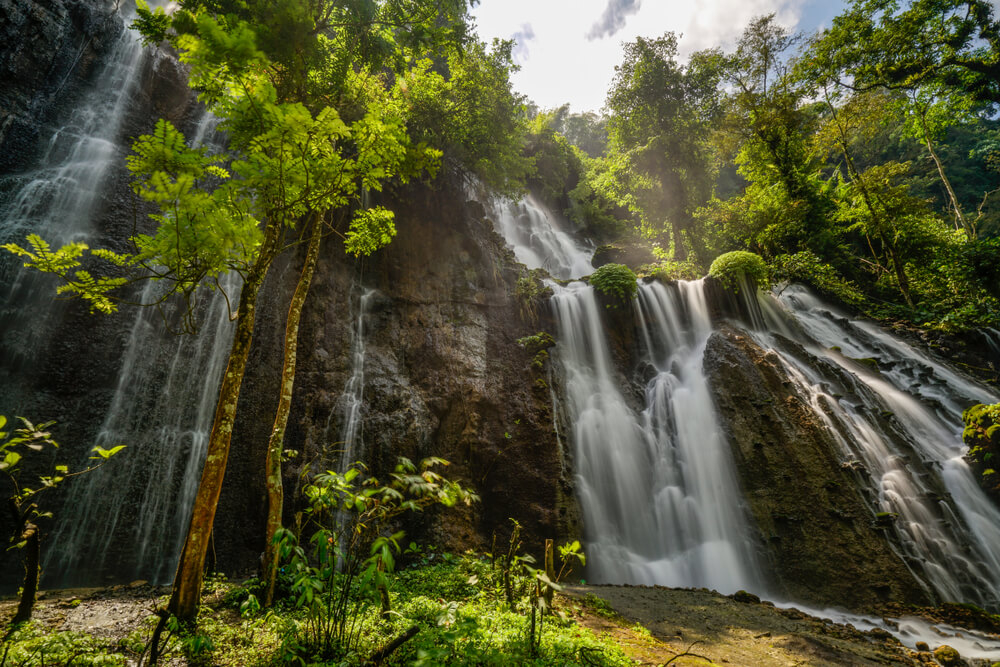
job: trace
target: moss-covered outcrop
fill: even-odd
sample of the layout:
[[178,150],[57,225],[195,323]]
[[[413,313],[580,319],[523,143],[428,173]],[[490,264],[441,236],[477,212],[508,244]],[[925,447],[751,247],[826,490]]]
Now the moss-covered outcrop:
[[974,472],[979,484],[994,501],[1000,504],[1000,434],[1000,404],[991,405],[979,404],[964,410],[963,417],[965,424],[963,439],[969,449],[965,457]]
[[725,327],[710,337],[705,354],[705,369],[715,395],[718,411],[736,460],[736,468],[753,517],[761,533],[766,570],[773,573],[778,593],[800,600],[855,609],[869,609],[887,601],[924,602],[925,595],[902,560],[893,551],[861,495],[850,471],[840,464],[835,441],[806,401],[794,391],[776,355],[759,347],[749,336]]

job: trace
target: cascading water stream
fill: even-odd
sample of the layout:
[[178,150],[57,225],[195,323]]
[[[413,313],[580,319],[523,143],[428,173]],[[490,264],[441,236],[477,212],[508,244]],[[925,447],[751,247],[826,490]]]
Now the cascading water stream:
[[517,260],[532,269],[545,269],[552,277],[563,280],[577,278],[592,273],[594,269],[591,262],[594,249],[585,245],[560,228],[551,215],[533,197],[529,196],[519,202],[501,200],[493,205],[495,225],[498,231],[513,248]]
[[358,308],[351,340],[351,373],[347,381],[327,424],[328,437],[334,417],[339,426],[337,442],[340,449],[340,471],[344,470],[350,465],[360,459],[363,453],[360,449],[363,415],[364,373],[366,352],[365,323],[377,294],[377,290],[361,287],[358,299]]
[[846,461],[857,460],[877,491],[876,511],[892,513],[892,529],[909,565],[942,601],[970,601],[992,608],[1000,607],[1000,512],[979,488],[963,458],[961,409],[975,402],[1000,400],[994,393],[959,374],[869,322],[851,320],[822,303],[802,287],[791,286],[782,293],[779,306],[766,296],[761,302],[772,328],[784,317],[783,329],[798,343],[854,383],[851,396],[835,396],[821,366],[784,351],[783,346],[766,333],[756,332],[760,344],[776,349],[790,377],[839,441]]
[[[0,243],[13,242],[24,246],[27,234],[36,233],[55,247],[71,242],[88,241],[94,233],[93,218],[105,193],[110,169],[123,163],[128,148],[117,141],[131,102],[136,93],[145,50],[132,30],[123,30],[96,79],[97,84],[74,109],[63,125],[51,129],[41,156],[32,169],[0,178]],[[54,298],[54,279],[22,268],[22,261],[4,253],[0,260],[0,349],[4,372],[15,375],[23,369],[31,369],[37,362],[57,322],[57,314],[63,311]],[[0,389],[0,407],[8,414],[19,414],[21,399],[15,381],[5,381]]]
[[[49,550],[46,565],[49,577],[63,585],[93,582],[98,575],[114,578],[142,579],[161,584],[171,580],[183,544],[213,422],[219,387],[227,360],[233,332],[229,308],[239,300],[240,277],[228,273],[196,313],[201,326],[197,335],[173,335],[166,333],[164,317],[156,308],[138,308],[123,357],[114,396],[95,443],[106,448],[123,443],[128,449],[104,468],[82,478],[72,486],[66,504],[73,509],[72,520],[62,522],[52,541],[59,548]],[[206,112],[192,134],[192,144],[211,144],[218,120]],[[159,287],[152,281],[146,285],[140,298],[143,303],[155,302]]]
[[557,286],[552,300],[558,327],[557,353],[562,367],[577,479],[577,490],[586,528],[589,579],[597,582],[679,586],[709,586],[729,593],[741,588],[762,588],[753,553],[753,536],[748,531],[729,452],[718,425],[706,378],[701,368],[704,349],[711,328],[701,282],[678,284],[675,294],[661,284],[643,285],[639,297],[639,326],[644,340],[646,360],[655,371],[645,388],[645,408],[639,415],[629,408],[618,386],[593,288],[579,282],[564,288]]
[[[722,437],[701,364],[705,346],[711,328],[701,282],[681,284],[674,293],[661,285],[642,285],[639,300],[639,327],[645,343],[645,360],[654,371],[645,389],[645,407],[640,413],[630,408],[621,391],[621,381],[616,377],[594,289],[583,283],[551,284],[557,325],[557,355],[564,377],[565,406],[576,468],[577,492],[584,518],[589,579],[602,582],[714,587],[726,591],[762,586],[753,555],[753,541],[741,506],[730,454]],[[514,248],[515,256],[530,268],[544,268],[560,279],[592,273],[591,250],[554,226],[546,212],[529,199],[517,204],[508,204],[498,211],[497,229]]]

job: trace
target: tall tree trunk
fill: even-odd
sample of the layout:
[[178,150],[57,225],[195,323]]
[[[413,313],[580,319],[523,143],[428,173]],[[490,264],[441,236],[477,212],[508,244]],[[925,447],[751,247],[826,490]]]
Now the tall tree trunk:
[[[840,139],[840,144],[852,181],[856,182],[869,213],[878,226],[883,226],[877,222],[882,216],[874,204],[866,182],[856,168],[850,151],[846,128],[841,123],[836,108],[832,103],[827,95],[826,100],[834,121],[836,122]],[[910,308],[914,307],[904,266],[899,257],[897,249],[892,245],[886,242],[884,235],[881,235],[883,244],[887,249],[894,268],[901,293]],[[876,258],[869,236],[866,234],[870,249]]]
[[264,571],[267,583],[264,605],[269,607],[273,601],[279,557],[275,536],[282,524],[283,488],[281,463],[286,429],[290,411],[296,370],[298,333],[301,315],[318,259],[322,235],[322,216],[318,213],[313,213],[310,222],[308,247],[301,274],[293,294],[287,315],[284,343],[284,356],[279,401],[271,434],[269,440],[265,464],[268,499],[268,513],[266,526]]
[[23,559],[25,568],[25,576],[20,599],[16,614],[10,624],[15,625],[30,619],[35,602],[38,587],[40,571],[40,541],[38,527],[29,521],[24,524],[24,528],[21,534],[21,540],[25,542]]
[[673,256],[675,261],[682,262],[686,261],[688,253],[682,236],[680,223],[676,215],[671,218],[671,232],[673,239]]
[[227,463],[231,438],[241,386],[252,342],[257,298],[262,284],[277,250],[280,229],[278,223],[266,223],[264,237],[257,260],[250,269],[240,295],[234,336],[226,370],[222,383],[202,474],[195,500],[187,535],[174,580],[167,611],[185,622],[193,621],[197,614],[204,574],[204,565]]
[[883,242],[887,249],[895,271],[900,290],[910,308],[914,308],[914,304],[910,292],[908,278],[905,272],[904,264],[900,258],[897,250],[895,246],[886,242],[883,237]]
[[955,216],[956,224],[956,229],[964,229],[969,240],[973,240],[976,236],[975,231],[969,224],[965,217],[964,213],[951,184],[945,173],[942,163],[934,149],[926,119],[925,113],[918,112],[920,118],[924,141],[926,148],[936,167],[940,178],[947,192]]

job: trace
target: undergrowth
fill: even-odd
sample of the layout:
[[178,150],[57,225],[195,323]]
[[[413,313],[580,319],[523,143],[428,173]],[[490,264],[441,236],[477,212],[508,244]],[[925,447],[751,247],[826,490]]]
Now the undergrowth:
[[[558,599],[554,612],[547,617],[535,646],[530,643],[528,625],[530,606],[528,590],[535,584],[524,572],[514,573],[514,605],[508,604],[502,563],[469,553],[461,556],[442,554],[415,559],[412,567],[398,570],[390,580],[391,614],[385,619],[375,603],[360,618],[362,639],[357,650],[337,663],[327,663],[309,658],[295,642],[307,620],[303,609],[296,609],[289,598],[282,599],[269,611],[247,602],[256,598],[261,586],[257,579],[235,584],[218,579],[209,579],[196,630],[177,632],[169,642],[164,659],[186,659],[190,665],[239,665],[265,667],[289,664],[368,664],[372,655],[415,625],[417,633],[378,664],[389,665],[557,665],[572,664],[612,666],[633,664],[610,639],[598,636],[559,611]],[[0,657],[7,651],[7,665],[79,665],[112,666],[135,664],[140,659],[156,619],[152,617],[124,639],[111,640],[80,633],[56,632],[36,622],[22,627],[0,646]]]

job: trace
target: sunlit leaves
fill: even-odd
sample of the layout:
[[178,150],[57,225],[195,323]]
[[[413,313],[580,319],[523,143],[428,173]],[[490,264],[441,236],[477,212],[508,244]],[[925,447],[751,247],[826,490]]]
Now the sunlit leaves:
[[368,255],[391,242],[396,233],[393,212],[381,207],[375,207],[358,211],[351,220],[350,227],[345,237],[345,249],[356,256],[363,255]]
[[[70,243],[54,251],[46,241],[36,234],[30,234],[27,238],[30,250],[13,243],[5,244],[3,248],[26,259],[24,266],[55,275],[64,281],[56,290],[56,294],[79,297],[87,302],[91,312],[111,313],[117,310],[117,306],[110,293],[127,283],[127,279],[123,277],[103,276],[94,277],[90,271],[82,268],[82,260],[88,248],[84,243]],[[129,266],[133,261],[131,257],[102,249],[91,254],[121,267]]]

